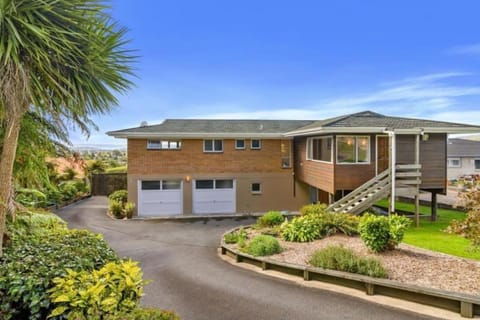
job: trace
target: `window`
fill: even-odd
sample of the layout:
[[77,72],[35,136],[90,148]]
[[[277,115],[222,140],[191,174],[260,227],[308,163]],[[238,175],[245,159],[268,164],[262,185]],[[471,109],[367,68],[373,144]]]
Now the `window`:
[[233,187],[233,180],[229,179],[231,180],[215,180],[215,188],[218,189],[232,189]]
[[235,140],[235,149],[245,149],[245,140],[243,139],[239,140]]
[[141,184],[141,189],[144,190],[160,190],[161,181],[142,181]]
[[337,162],[341,164],[355,164],[370,163],[370,137],[366,136],[337,136]]
[[195,188],[198,189],[233,189],[233,180],[231,179],[220,179],[216,180],[196,180],[195,183]]
[[474,162],[474,166],[475,170],[480,170],[480,159],[475,159]]
[[453,168],[459,168],[461,167],[461,163],[460,158],[450,158],[447,160],[448,166],[448,167]]
[[307,141],[307,160],[314,160],[328,162],[332,163],[332,137],[319,137],[317,138],[309,138]]
[[147,140],[147,149],[171,150],[176,150],[181,149],[181,141],[161,140]]
[[179,180],[158,180],[156,181],[142,181],[141,184],[141,189],[144,190],[180,190],[181,188],[181,181]]
[[261,149],[261,140],[259,139],[252,139],[251,142],[251,149],[256,150]]
[[261,183],[252,183],[251,186],[251,193],[257,194],[261,193]]
[[196,189],[213,189],[214,187],[214,180],[196,180]]
[[223,140],[211,139],[207,139],[209,140],[204,140],[204,152],[223,152]]

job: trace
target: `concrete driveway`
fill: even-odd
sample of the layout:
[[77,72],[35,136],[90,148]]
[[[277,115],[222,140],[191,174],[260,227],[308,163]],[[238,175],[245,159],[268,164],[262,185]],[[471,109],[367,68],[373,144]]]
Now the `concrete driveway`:
[[107,202],[106,197],[93,197],[60,210],[58,214],[68,222],[71,228],[85,228],[104,235],[105,239],[120,256],[130,257],[141,262],[145,279],[153,280],[145,289],[145,296],[142,300],[142,304],[176,311],[183,320],[270,319],[303,320],[314,319],[431,319],[411,313],[403,312],[363,301],[356,298],[317,289],[307,288],[279,279],[235,267],[221,260],[217,255],[217,249],[221,235],[225,231],[238,225],[250,223],[251,220],[235,221],[231,219],[189,222],[129,221],[114,221],[106,216]]

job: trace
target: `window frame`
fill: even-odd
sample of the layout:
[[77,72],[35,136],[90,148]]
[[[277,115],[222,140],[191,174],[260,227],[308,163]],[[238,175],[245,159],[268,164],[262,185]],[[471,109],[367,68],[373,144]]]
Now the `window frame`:
[[[307,138],[306,159],[310,161],[323,163],[327,163],[332,164],[334,159],[334,151],[333,153],[334,147],[333,145],[334,141],[333,136],[329,135],[330,136],[319,136],[311,137]],[[322,139],[331,139],[331,144],[332,144],[331,148],[330,161],[326,161],[322,160],[314,159],[311,156],[313,152],[313,140],[319,140]]]
[[[473,165],[475,171],[480,171],[480,158],[474,158]],[[479,164],[479,168],[477,168],[476,164],[477,160]]]
[[[238,150],[245,150],[246,148],[246,143],[245,139],[235,139],[235,149]],[[243,141],[243,147],[238,147],[237,142],[240,142],[238,141]]]
[[[203,142],[203,152],[206,153],[223,153],[224,149],[224,143],[223,139],[204,139]],[[212,143],[212,150],[206,150],[206,141],[211,141]],[[220,141],[221,143],[221,150],[215,150],[215,143],[216,141]]]
[[[461,168],[462,166],[461,159],[458,157],[454,157],[450,158],[447,158],[447,167],[450,168]],[[454,165],[453,166],[452,161],[458,161],[458,165]]]
[[[171,140],[165,139],[167,140],[157,139],[147,139],[147,150],[181,150],[182,146],[182,141],[180,140]],[[175,148],[174,148],[170,146],[175,142],[176,146]],[[167,146],[167,148],[163,147],[166,142]],[[156,143],[154,145],[153,141],[154,142]]]
[[[335,143],[336,155],[335,160],[337,165],[370,165],[371,163],[371,136],[369,135],[337,135],[335,139]],[[340,162],[338,156],[339,156],[338,147],[339,146],[338,139],[341,138],[350,138],[354,139],[355,150],[355,162]],[[363,162],[358,162],[358,138],[368,138],[368,142],[367,161]]]
[[[250,186],[250,190],[252,194],[262,194],[262,183],[258,182],[252,182]],[[258,190],[254,190],[253,187],[254,185],[258,185]]]
[[[251,139],[250,142],[250,149],[253,150],[261,150],[262,148],[262,143],[261,139]],[[254,141],[258,141],[258,147],[254,147],[253,144]]]

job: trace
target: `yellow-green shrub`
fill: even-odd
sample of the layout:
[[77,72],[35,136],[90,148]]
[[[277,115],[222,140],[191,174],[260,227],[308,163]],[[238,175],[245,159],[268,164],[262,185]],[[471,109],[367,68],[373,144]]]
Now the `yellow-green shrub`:
[[66,277],[56,278],[53,280],[55,286],[49,290],[51,300],[56,306],[48,317],[55,317],[61,315],[68,318],[79,319],[98,319],[108,315],[115,315],[124,312],[128,312],[135,309],[138,301],[142,295],[145,282],[142,279],[142,272],[137,262],[131,261],[124,261],[117,263],[108,263],[100,269],[91,272],[83,271],[78,272],[68,269]]

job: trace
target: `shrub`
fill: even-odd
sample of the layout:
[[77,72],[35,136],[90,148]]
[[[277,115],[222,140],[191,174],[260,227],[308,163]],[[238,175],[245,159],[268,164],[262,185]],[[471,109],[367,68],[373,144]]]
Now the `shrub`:
[[135,204],[131,202],[127,202],[125,205],[124,210],[125,216],[129,219],[131,219],[132,218],[135,207]]
[[340,213],[326,212],[322,214],[312,215],[312,216],[319,220],[319,224],[322,228],[321,233],[323,236],[327,236],[332,235],[338,233],[342,233],[350,236],[358,233],[359,218],[353,215],[345,213]]
[[273,237],[277,237],[281,236],[281,226],[273,226],[275,227],[264,228],[261,230],[261,234],[275,236]]
[[300,212],[302,216],[314,214],[322,214],[327,213],[327,205],[323,204],[310,204],[303,206],[300,210]]
[[122,313],[112,316],[106,316],[104,320],[181,320],[174,312],[161,310],[153,308],[145,308],[137,308],[130,312],[126,313]]
[[45,207],[47,203],[47,195],[44,193],[38,190],[34,189],[20,188],[20,189],[16,190],[15,200],[21,204],[28,207]]
[[4,254],[0,261],[0,319],[45,319],[53,308],[47,290],[53,286],[52,280],[56,277],[65,276],[67,267],[76,271],[99,269],[108,262],[118,261],[118,257],[108,246],[101,236],[85,230],[57,230],[53,232],[46,230],[43,234],[36,236],[19,236],[14,239],[11,246],[4,248]]
[[69,182],[63,182],[58,185],[59,192],[61,193],[61,201],[69,201],[73,199],[77,196],[78,191],[76,188],[75,184],[73,182],[67,181]]
[[282,224],[284,221],[284,216],[278,211],[270,211],[265,214],[257,219],[257,226],[262,227],[271,227]]
[[317,267],[342,271],[376,277],[384,278],[387,276],[387,272],[378,259],[370,258],[365,258],[357,256],[353,251],[353,250],[336,245],[332,245],[320,250],[314,252],[309,261],[310,264]]
[[382,216],[377,216],[370,214],[366,214],[360,219],[359,230],[361,238],[367,247],[374,252],[382,252],[388,249],[392,249],[402,241],[404,233],[410,224],[411,221],[408,218],[395,215],[392,215],[388,217]]
[[470,189],[459,193],[459,198],[464,201],[466,207],[468,211],[466,219],[461,221],[457,220],[452,220],[450,226],[447,227],[446,232],[453,233],[461,235],[470,240],[474,248],[480,249],[480,185],[477,184]]
[[245,230],[241,227],[236,231],[231,233],[228,233],[224,235],[224,239],[225,243],[230,244],[232,244],[244,241],[247,239],[247,234]]
[[266,256],[278,253],[282,250],[280,245],[277,239],[271,236],[265,235],[256,235],[250,242],[246,248],[246,252],[254,256]]
[[121,204],[123,205],[127,203],[128,199],[128,192],[129,191],[121,189],[123,190],[117,190],[112,193],[108,196],[108,199],[111,201],[115,201],[123,203]]
[[15,220],[11,221],[7,224],[7,228],[14,237],[18,236],[35,235],[40,236],[47,232],[51,231],[64,230],[66,229],[66,222],[57,216],[47,211],[42,212],[40,211],[30,212],[32,211],[23,211],[21,212],[17,212]]
[[68,268],[66,276],[62,277],[58,277],[53,280],[55,286],[49,290],[51,301],[56,305],[48,317],[53,317],[61,315],[70,319],[100,319],[105,315],[115,315],[121,312],[128,312],[134,310],[138,302],[143,293],[143,286],[145,283],[142,279],[142,272],[137,262],[129,261],[113,262],[108,263],[99,270],[87,271],[74,271]]
[[312,241],[321,237],[320,229],[317,220],[310,215],[299,217],[293,218],[290,222],[286,222],[282,224],[281,229],[282,236],[286,241],[299,242],[308,242]]
[[120,219],[124,218],[125,217],[123,208],[123,204],[119,201],[114,200],[110,200],[109,203],[109,210],[110,212],[115,218]]

